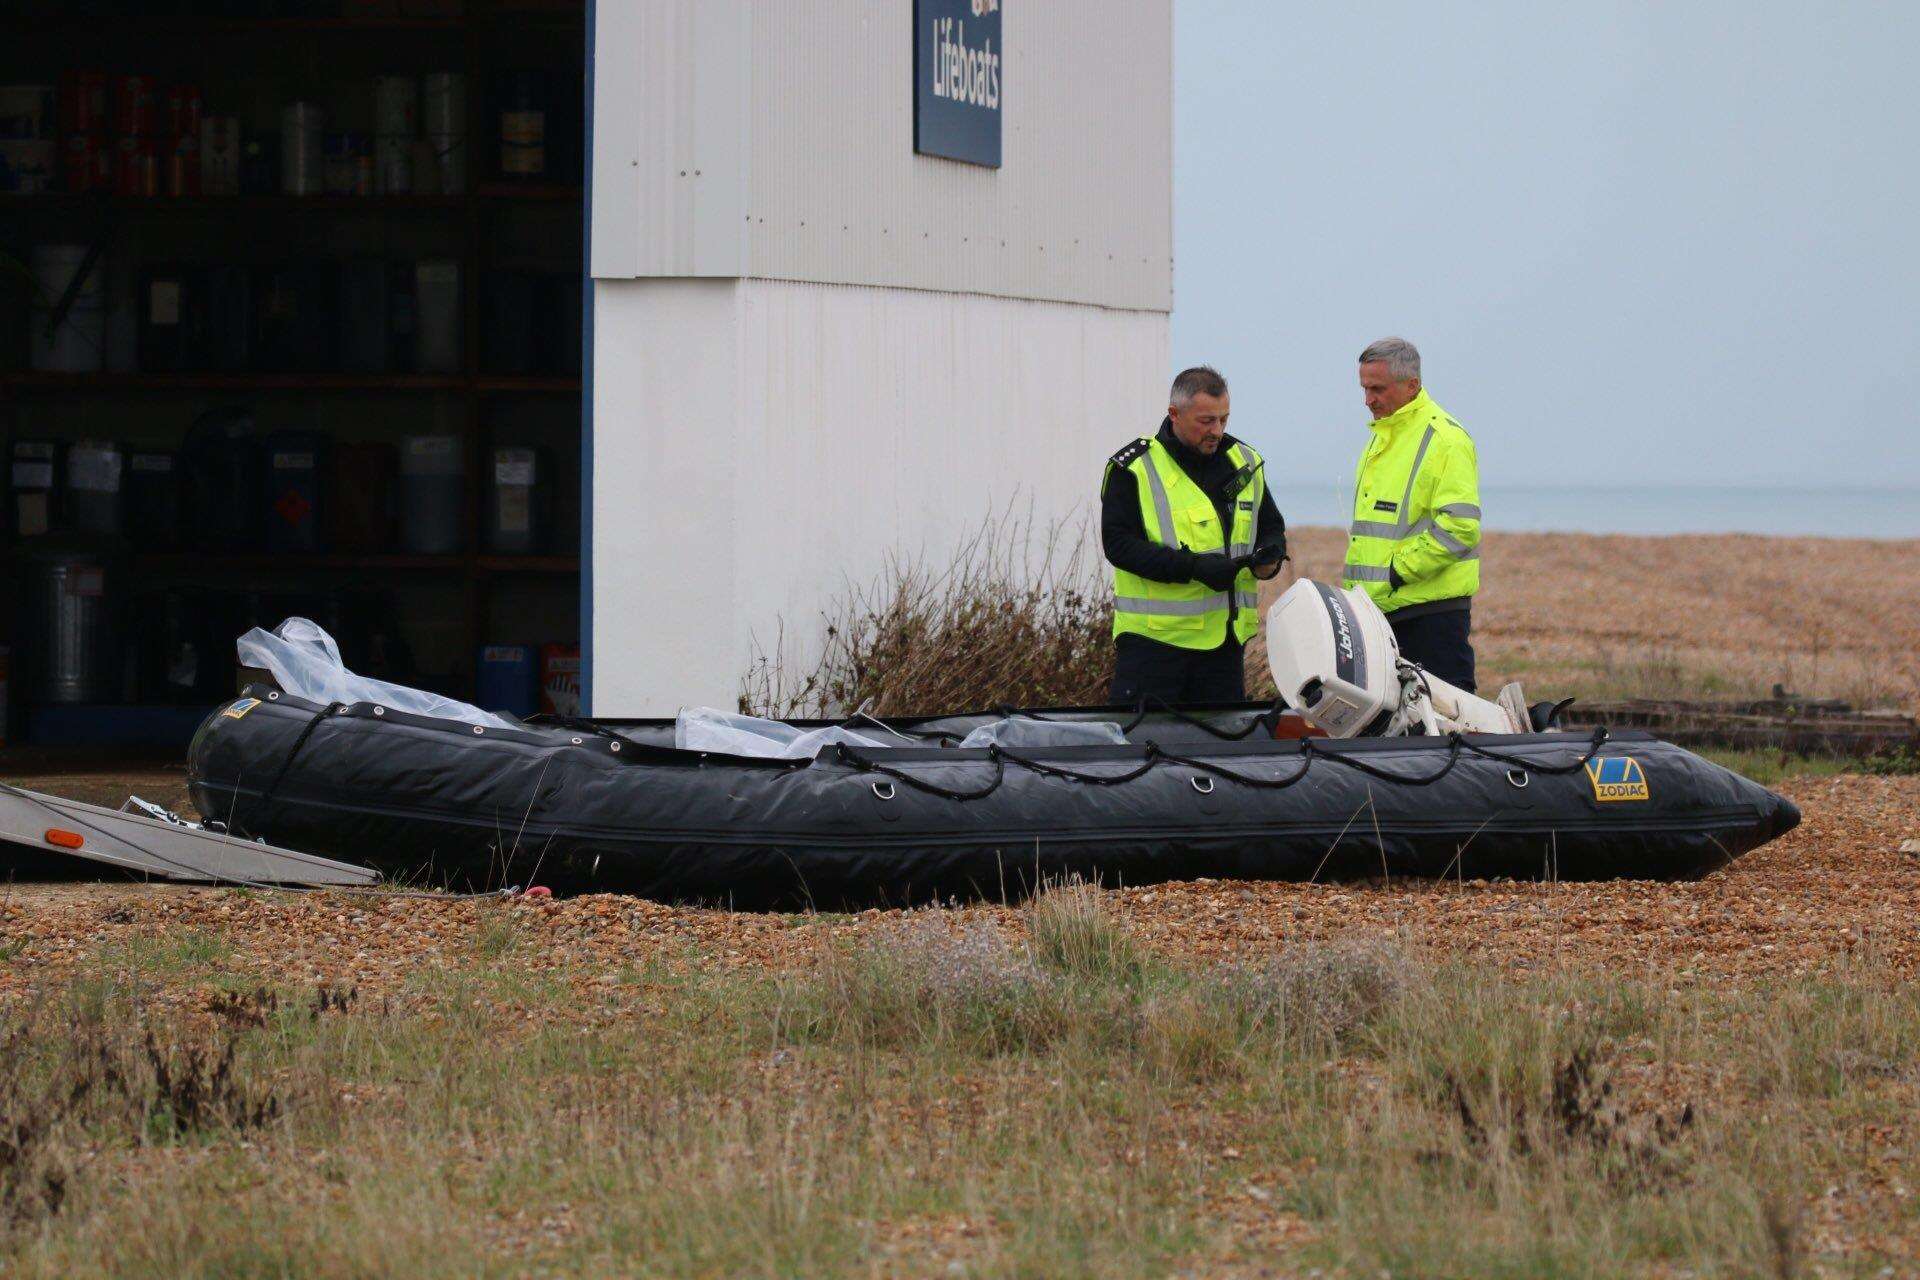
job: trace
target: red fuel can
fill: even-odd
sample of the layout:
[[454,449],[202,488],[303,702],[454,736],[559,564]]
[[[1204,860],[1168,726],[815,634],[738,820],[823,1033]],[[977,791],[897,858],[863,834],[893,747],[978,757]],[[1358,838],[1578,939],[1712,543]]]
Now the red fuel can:
[[576,717],[581,714],[581,695],[580,686],[581,658],[579,645],[546,644],[540,650],[540,699],[542,712]]

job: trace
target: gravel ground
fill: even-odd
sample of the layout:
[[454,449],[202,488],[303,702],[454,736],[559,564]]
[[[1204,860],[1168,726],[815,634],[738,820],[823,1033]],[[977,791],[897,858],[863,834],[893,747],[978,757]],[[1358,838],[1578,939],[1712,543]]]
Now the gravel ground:
[[[1805,810],[1798,830],[1699,882],[1570,884],[1474,882],[1313,885],[1201,881],[1115,891],[1114,907],[1150,944],[1169,954],[1208,961],[1254,959],[1290,941],[1352,932],[1392,932],[1440,954],[1469,953],[1521,970],[1563,963],[1601,966],[1620,975],[1664,972],[1677,981],[1763,980],[1819,971],[1864,945],[1910,974],[1920,960],[1920,855],[1900,852],[1901,843],[1920,838],[1920,777],[1793,778],[1781,788]],[[263,982],[353,983],[368,993],[396,991],[415,969],[467,959],[481,930],[507,910],[529,935],[518,961],[586,985],[606,983],[627,966],[644,964],[788,967],[810,963],[823,941],[893,924],[900,913],[871,911],[856,915],[778,916],[671,907],[613,895],[511,902],[375,894],[261,893],[178,886],[76,883],[10,885],[0,893],[0,943],[17,954],[0,969],[0,991],[18,990],[133,942],[200,932],[231,947],[224,965]],[[91,795],[134,789],[158,797],[175,774],[32,780],[41,789]],[[965,919],[999,918],[1016,929],[1018,912],[976,905],[954,913]]]

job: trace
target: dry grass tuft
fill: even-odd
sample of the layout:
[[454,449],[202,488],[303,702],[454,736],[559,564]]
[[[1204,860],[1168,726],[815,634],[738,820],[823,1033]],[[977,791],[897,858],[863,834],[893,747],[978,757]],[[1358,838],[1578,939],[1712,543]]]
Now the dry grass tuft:
[[953,931],[935,912],[916,913],[900,927],[854,951],[837,952],[821,970],[818,979],[791,983],[796,999],[781,1002],[775,1015],[782,1033],[877,1049],[941,1043],[994,1055],[1048,1039],[1049,978],[1027,955],[1014,949],[996,926],[982,922]]
[[988,522],[943,565],[895,560],[874,584],[859,587],[825,615],[825,649],[812,671],[790,673],[777,655],[755,658],[737,703],[743,713],[781,717],[842,715],[860,708],[879,716],[927,714],[985,707],[1083,704],[1104,702],[1112,677],[1111,597],[1102,562],[1083,531],[1059,524],[1041,534],[1008,517]]
[[1349,1044],[1378,1021],[1417,982],[1419,975],[1410,953],[1397,941],[1377,936],[1359,935],[1321,944],[1297,946],[1282,953],[1261,972],[1265,983],[1285,1006],[1290,1024],[1314,1042],[1332,1045]]
[[1146,966],[1146,957],[1132,934],[1115,918],[1100,889],[1075,877],[1045,887],[1025,908],[1033,952],[1041,963],[1076,980],[1124,985],[1138,981]]

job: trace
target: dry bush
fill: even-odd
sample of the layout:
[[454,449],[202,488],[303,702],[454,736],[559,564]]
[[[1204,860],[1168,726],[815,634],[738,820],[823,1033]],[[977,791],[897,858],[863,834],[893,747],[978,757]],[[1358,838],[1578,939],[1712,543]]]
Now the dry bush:
[[1111,591],[1102,578],[1103,565],[1084,528],[1057,523],[1038,538],[1031,526],[1005,516],[988,521],[941,565],[894,559],[875,583],[859,588],[825,614],[825,649],[811,672],[789,672],[778,655],[755,657],[737,702],[742,713],[776,717],[837,716],[861,709],[878,716],[927,714],[1001,706],[1047,706],[1104,702],[1112,678]]
[[0,1225],[17,1225],[59,1213],[75,1175],[103,1144],[145,1145],[175,1141],[192,1135],[243,1133],[267,1127],[280,1117],[282,1106],[276,1091],[255,1081],[237,1058],[233,1040],[180,1026],[165,1028],[165,1047],[139,1010],[85,1003],[63,1010],[44,1004],[12,1009],[0,1038]]
[[1108,909],[1097,889],[1076,880],[1048,887],[1025,907],[1026,939],[1016,942],[993,923],[981,922],[955,928],[938,910],[919,912],[858,948],[833,952],[816,977],[789,986],[777,1015],[793,1035],[876,1049],[941,1046],[990,1055],[1039,1052],[1070,1043],[1098,1047],[1137,1042],[1145,1028],[1138,1014],[1148,986],[1164,987],[1173,981],[1170,971],[1151,966],[1143,948]]
[[1247,989],[1269,1002],[1292,1032],[1314,1043],[1347,1045],[1369,1028],[1416,982],[1416,964],[1407,949],[1395,941],[1378,937],[1358,936],[1293,947],[1247,978]]
[[1368,1034],[1421,974],[1410,954],[1396,942],[1356,938],[1300,944],[1261,965],[1239,965],[1199,974],[1154,993],[1144,1004],[1141,1050],[1150,1062],[1165,1074],[1197,1081],[1241,1077],[1259,1063],[1288,1059],[1315,1060],[1361,1048]]
[[57,1213],[64,1202],[68,1185],[80,1159],[80,1148],[71,1135],[71,1114],[85,1103],[97,1080],[91,1073],[78,1073],[65,1080],[47,1080],[32,1069],[32,1025],[22,1023],[9,1028],[0,1042],[0,1224],[17,1225]]
[[162,1048],[149,1030],[142,1039],[144,1065],[122,1073],[128,1101],[145,1112],[149,1132],[160,1138],[212,1131],[241,1132],[266,1127],[281,1115],[281,1102],[272,1089],[254,1084],[243,1071],[235,1073],[235,1043],[231,1040],[189,1042]]
[[1553,1069],[1550,1093],[1544,1097],[1516,1094],[1497,1096],[1504,1114],[1488,1115],[1489,1100],[1476,1103],[1460,1080],[1449,1077],[1449,1100],[1469,1152],[1477,1158],[1556,1157],[1579,1152],[1597,1160],[1596,1172],[1623,1185],[1646,1186],[1677,1172],[1680,1143],[1694,1125],[1697,1113],[1689,1101],[1670,1114],[1615,1094],[1614,1084],[1594,1048],[1575,1049]]
[[952,931],[938,913],[913,914],[906,923],[859,950],[835,953],[816,978],[791,989],[778,1014],[792,1033],[880,1050],[953,1041],[992,1054],[1029,1046],[1042,1037],[1035,1008],[1045,1002],[1047,978],[1027,956],[1014,950],[996,927],[985,923]]
[[815,976],[789,985],[776,1015],[789,1035],[875,1049],[943,1047],[984,1054],[1035,1053],[1072,1044],[1102,1052],[1118,1045],[1140,1046],[1154,1031],[1141,1009],[1185,982],[1173,969],[1151,964],[1145,950],[1111,913],[1098,890],[1077,880],[1049,886],[1025,907],[1026,938],[1016,942],[993,923],[982,922],[956,927],[938,910],[919,912],[856,949],[835,950]]

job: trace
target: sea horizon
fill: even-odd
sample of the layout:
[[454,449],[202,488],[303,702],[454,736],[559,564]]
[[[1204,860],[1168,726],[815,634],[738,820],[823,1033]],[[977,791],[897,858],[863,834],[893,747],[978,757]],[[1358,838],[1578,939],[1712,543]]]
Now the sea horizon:
[[[1619,485],[1483,485],[1481,502],[1488,531],[1663,535],[1728,533],[1902,540],[1920,538],[1920,487],[1750,485],[1746,486]],[[1273,494],[1288,525],[1345,526],[1351,492],[1347,486],[1278,486]]]

